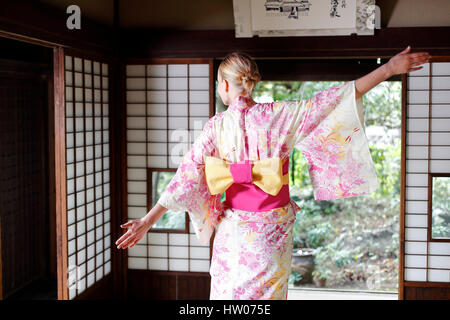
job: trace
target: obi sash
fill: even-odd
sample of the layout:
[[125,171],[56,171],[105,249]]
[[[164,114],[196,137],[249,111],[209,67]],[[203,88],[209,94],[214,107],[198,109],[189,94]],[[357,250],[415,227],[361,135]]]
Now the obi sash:
[[205,162],[205,175],[208,188],[211,194],[226,193],[226,199],[224,205],[235,209],[247,211],[258,212],[286,206],[290,202],[288,169],[289,171],[289,160],[288,156],[283,162],[279,157],[268,158],[251,162],[247,160],[240,162],[229,163],[224,160],[214,157],[206,157]]

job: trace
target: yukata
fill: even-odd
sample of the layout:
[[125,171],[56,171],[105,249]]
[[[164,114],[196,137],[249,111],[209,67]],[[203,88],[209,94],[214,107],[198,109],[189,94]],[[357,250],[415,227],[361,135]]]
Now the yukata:
[[[235,300],[273,299],[287,300],[288,285],[293,249],[293,226],[300,207],[288,197],[279,207],[268,209],[262,205],[263,201],[241,201],[239,208],[234,207],[233,199],[229,199],[229,191],[240,183],[233,183],[226,191],[226,200],[222,202],[220,193],[212,194],[207,183],[205,173],[205,159],[210,156],[228,163],[254,162],[276,157],[283,160],[283,174],[287,173],[289,156],[295,146],[307,160],[315,200],[330,200],[367,194],[377,190],[378,181],[365,134],[362,98],[355,99],[355,81],[349,81],[340,85],[318,92],[310,99],[278,101],[269,103],[257,103],[251,98],[240,96],[230,103],[226,111],[217,114],[208,120],[201,133],[181,160],[179,167],[157,202],[172,211],[187,211],[199,241],[206,245],[215,231],[210,269],[211,281],[210,299]],[[234,197],[238,198],[239,192],[233,192]]]

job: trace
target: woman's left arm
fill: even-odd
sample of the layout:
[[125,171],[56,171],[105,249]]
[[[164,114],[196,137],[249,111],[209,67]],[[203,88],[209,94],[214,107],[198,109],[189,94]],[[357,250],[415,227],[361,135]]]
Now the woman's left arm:
[[355,81],[356,99],[359,99],[363,95],[381,82],[384,81],[394,75],[401,74],[421,69],[424,66],[416,67],[429,61],[430,56],[427,52],[407,53],[411,50],[409,45],[406,49],[394,56],[386,63],[364,76],[356,80]]

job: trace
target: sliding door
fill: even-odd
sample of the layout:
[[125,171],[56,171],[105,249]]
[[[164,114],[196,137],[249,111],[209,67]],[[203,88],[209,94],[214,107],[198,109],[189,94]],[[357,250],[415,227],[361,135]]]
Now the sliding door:
[[81,53],[77,53],[60,48],[54,48],[54,58],[55,136],[55,155],[58,275],[58,299],[72,299],[84,297],[94,285],[111,279],[111,203],[110,136],[110,65],[107,60]]

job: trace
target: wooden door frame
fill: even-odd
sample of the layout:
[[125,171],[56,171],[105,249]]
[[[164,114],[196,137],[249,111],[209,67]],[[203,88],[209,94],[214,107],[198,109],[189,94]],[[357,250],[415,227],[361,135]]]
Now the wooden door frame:
[[66,199],[67,195],[66,184],[66,156],[65,151],[66,147],[65,134],[65,90],[64,77],[65,71],[64,62],[64,49],[60,47],[53,48],[54,58],[54,131],[55,187],[56,234],[57,268],[57,292],[58,300],[67,300],[69,296],[67,282],[68,256],[67,243],[68,245],[67,232],[67,206]]

